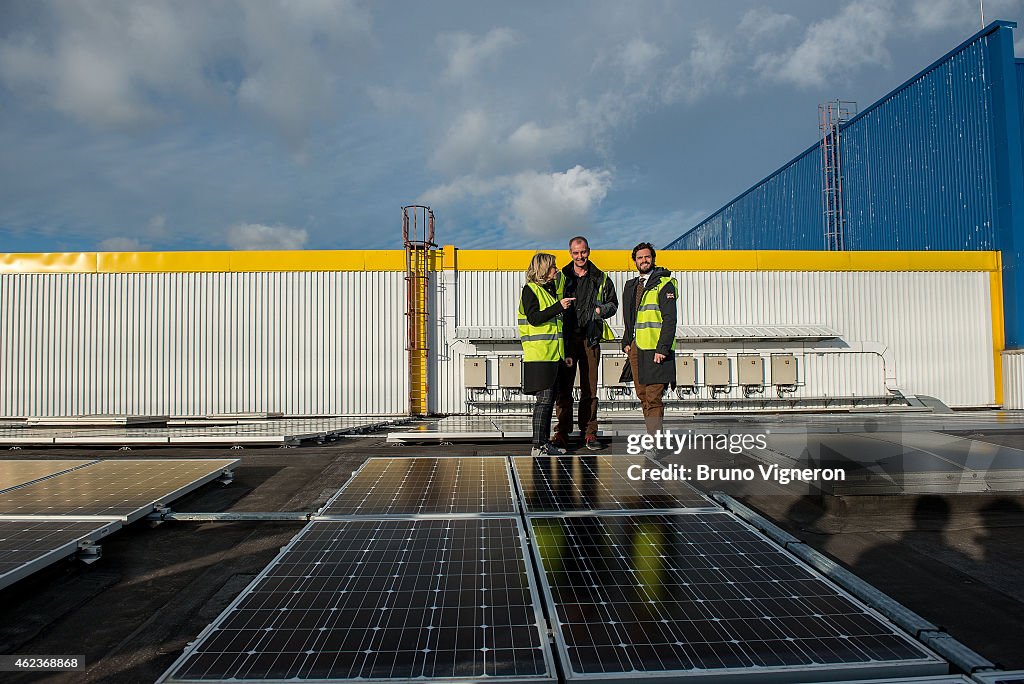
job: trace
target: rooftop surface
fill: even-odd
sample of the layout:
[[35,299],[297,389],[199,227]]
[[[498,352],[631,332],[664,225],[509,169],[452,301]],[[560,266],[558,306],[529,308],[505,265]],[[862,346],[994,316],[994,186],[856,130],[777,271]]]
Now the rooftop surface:
[[[138,522],[102,540],[103,558],[91,565],[71,561],[58,563],[0,592],[0,654],[85,655],[86,672],[5,675],[5,681],[92,682],[154,682],[277,554],[303,526],[303,522]],[[803,484],[757,481],[694,483],[700,490],[722,490],[751,506],[928,620],[946,628],[956,639],[1004,668],[1024,668],[1024,497],[1010,492],[829,495]],[[387,445],[383,433],[342,439],[330,445],[293,448],[201,449],[136,449],[130,452],[77,449],[21,450],[7,454],[18,459],[239,458],[232,484],[207,484],[174,504],[174,511],[219,512],[315,511],[325,504],[369,456],[527,455],[529,447],[525,442]],[[663,457],[666,464],[755,469],[760,462],[743,454],[704,451]],[[983,452],[991,444],[1024,449],[1024,429],[985,429],[983,420],[962,436]],[[616,439],[603,454],[625,454],[625,441]]]

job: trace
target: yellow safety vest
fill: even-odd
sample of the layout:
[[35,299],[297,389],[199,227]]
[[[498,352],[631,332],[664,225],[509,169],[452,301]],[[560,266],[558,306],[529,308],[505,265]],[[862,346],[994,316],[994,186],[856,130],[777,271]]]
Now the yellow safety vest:
[[[637,314],[634,337],[637,348],[644,350],[655,350],[660,337],[663,319],[658,300],[660,292],[667,284],[671,283],[678,293],[677,279],[661,277],[658,287],[644,291]],[[673,331],[671,349],[674,350],[676,346],[675,331]]]
[[[521,297],[518,310],[518,329],[524,352],[523,362],[548,361],[558,361],[565,358],[562,320],[559,316],[539,326],[530,325],[527,319]],[[537,297],[540,310],[545,310],[564,297],[564,279],[560,272],[556,277],[556,296],[554,297],[540,285],[531,282],[527,284]]]

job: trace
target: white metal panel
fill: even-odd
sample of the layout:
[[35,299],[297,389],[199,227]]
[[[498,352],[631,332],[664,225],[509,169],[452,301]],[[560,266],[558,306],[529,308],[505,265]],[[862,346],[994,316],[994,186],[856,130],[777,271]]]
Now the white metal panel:
[[[279,411],[296,415],[405,413],[408,399],[404,280],[401,272],[311,272],[299,273],[0,274],[0,415],[164,414],[173,415]],[[680,345],[679,353],[793,352],[799,360],[802,384],[795,397],[884,395],[886,380],[909,393],[933,395],[953,406],[979,406],[995,403],[988,273],[680,272],[680,324],[692,326],[825,326],[841,333],[841,341],[705,342]],[[521,272],[441,272],[432,277],[431,410],[450,413],[467,411],[462,380],[463,357],[468,354],[504,355],[521,351],[517,340],[473,341],[456,339],[457,326],[512,328],[523,276]],[[1024,381],[1011,376],[1016,358],[1004,364],[1006,400],[1019,402]],[[618,293],[632,273],[610,273]],[[610,322],[621,327],[621,314]]]
[[[885,379],[888,375],[903,392],[935,396],[952,406],[981,406],[995,403],[989,274],[976,272],[677,272],[680,289],[679,324],[697,326],[799,326],[822,325],[841,334],[841,342],[723,343],[683,345],[677,351],[699,354],[718,350],[730,353],[758,350],[795,353],[807,366],[806,384],[794,396],[880,396],[886,394]],[[523,282],[522,272],[448,272],[443,277],[453,279],[447,317],[438,324],[454,339],[455,326],[502,327],[515,326],[515,312]],[[447,412],[466,412],[461,381],[461,356],[466,354],[515,352],[517,345],[511,341],[490,343],[459,341],[450,346],[457,363],[439,360],[437,409]],[[609,273],[619,293],[632,272]],[[621,313],[611,319],[612,326],[622,326]]]
[[1024,350],[1014,350],[1002,352],[1003,409],[1024,409]]
[[0,274],[0,415],[164,414],[177,415],[278,411],[298,415],[406,413],[408,389],[404,321],[405,291],[401,272],[304,272],[298,273],[27,274]]

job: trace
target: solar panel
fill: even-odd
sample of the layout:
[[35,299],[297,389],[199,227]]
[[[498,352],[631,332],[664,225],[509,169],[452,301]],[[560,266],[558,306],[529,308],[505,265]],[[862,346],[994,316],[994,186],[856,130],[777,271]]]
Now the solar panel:
[[59,428],[34,427],[27,423],[14,427],[0,428],[0,444],[52,444],[97,445],[191,444],[291,444],[310,439],[322,439],[329,436],[352,432],[364,431],[374,427],[395,422],[395,418],[373,417],[332,417],[324,418],[273,419],[259,420],[242,418],[229,420],[228,424],[204,422],[194,425],[166,427],[133,427],[129,424],[118,424],[96,427],[87,421],[78,426]]
[[526,563],[521,523],[518,518],[315,521],[309,524],[171,667],[159,681],[183,682],[366,679],[377,681],[409,681],[427,677],[447,681],[553,680],[553,670],[536,593]]
[[729,676],[756,673],[776,681],[815,681],[825,679],[946,674],[945,663],[876,614],[804,566],[728,513],[536,517],[530,519],[534,542],[542,562],[543,585],[567,679],[595,676],[614,679],[685,676]]
[[103,461],[19,488],[0,493],[0,518],[30,516],[113,517],[130,523],[153,510],[154,503],[167,503],[204,484],[215,479],[238,463],[238,459],[189,459],[153,460],[113,460]]
[[15,487],[95,462],[87,460],[41,460],[1,459],[0,464],[0,492]]
[[4,588],[40,569],[75,553],[80,542],[84,540],[94,542],[120,528],[122,523],[115,521],[96,522],[21,519],[17,520],[0,520],[0,588]]
[[516,506],[507,463],[504,458],[482,457],[414,457],[410,458],[369,458],[339,492],[329,501],[321,512],[321,516],[355,515],[430,514],[451,515],[455,514],[516,513]]
[[628,475],[639,470],[635,466],[658,469],[665,467],[642,456],[573,455],[542,457],[513,457],[512,461],[528,514],[575,511],[613,511],[712,507],[716,505],[687,483],[675,480],[631,480]]

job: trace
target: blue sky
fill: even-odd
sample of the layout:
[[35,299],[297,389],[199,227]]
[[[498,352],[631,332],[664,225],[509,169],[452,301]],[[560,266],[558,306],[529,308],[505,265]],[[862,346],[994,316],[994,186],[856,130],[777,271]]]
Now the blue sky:
[[[0,252],[124,250],[401,248],[401,205],[430,203],[437,217],[437,242],[468,248],[556,248],[573,233],[586,232],[595,248],[627,248],[642,238],[663,245],[815,142],[818,103],[839,98],[868,105],[981,28],[978,0],[894,0],[723,2],[447,2],[269,2],[48,2],[0,1]],[[985,0],[986,21],[1024,19],[1024,0]]]

